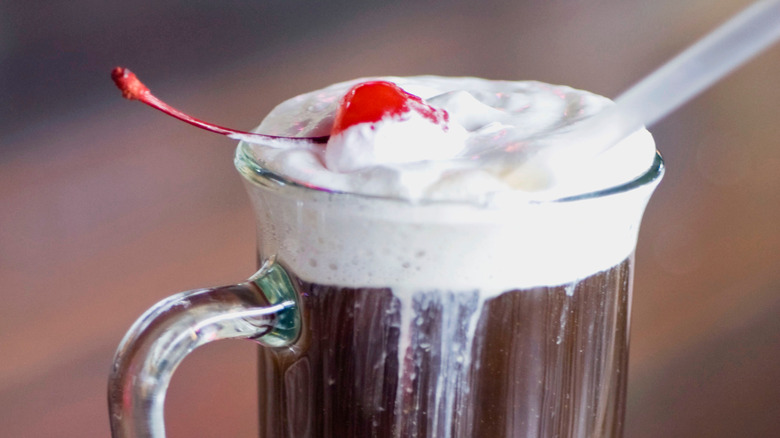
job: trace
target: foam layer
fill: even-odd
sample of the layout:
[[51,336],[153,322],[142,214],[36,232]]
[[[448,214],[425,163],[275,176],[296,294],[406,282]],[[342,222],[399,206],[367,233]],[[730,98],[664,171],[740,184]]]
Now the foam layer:
[[[403,162],[376,165],[349,172],[338,172],[325,166],[322,145],[297,144],[282,148],[242,143],[237,154],[237,167],[252,182],[247,185],[258,215],[260,255],[277,258],[305,281],[351,287],[388,287],[406,290],[480,290],[487,296],[518,288],[567,284],[616,265],[632,255],[643,209],[661,174],[660,162],[648,173],[655,157],[653,139],[643,130],[596,159],[575,163],[566,174],[552,174],[543,166],[529,170],[527,157],[567,135],[572,124],[610,103],[605,99],[585,92],[533,82],[492,82],[474,78],[391,78],[408,91],[443,106],[469,134],[463,150],[438,160]],[[353,82],[336,85],[283,102],[268,117],[257,130],[274,135],[327,136],[339,96]],[[545,199],[582,194],[627,183],[644,174],[647,180],[614,194],[568,201],[550,201]],[[307,186],[327,189],[317,190],[286,184],[277,184],[265,175],[266,169]]]
[[[263,258],[274,256],[304,280],[315,283],[353,287],[392,287],[409,291],[439,289],[459,291],[480,290],[487,296],[518,288],[566,284],[612,267],[632,255],[643,210],[657,179],[631,190],[607,196],[572,201],[533,203],[509,199],[488,208],[466,203],[440,203],[413,204],[408,202],[332,193],[288,185],[272,186],[247,183],[258,218],[259,249]],[[240,166],[245,173],[252,170]]]

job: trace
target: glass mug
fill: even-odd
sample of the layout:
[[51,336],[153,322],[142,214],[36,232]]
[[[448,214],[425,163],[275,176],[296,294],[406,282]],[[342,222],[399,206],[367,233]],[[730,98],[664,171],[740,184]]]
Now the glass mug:
[[484,204],[441,201],[418,202],[333,192],[302,186],[264,169],[248,144],[240,143],[235,157],[256,213],[260,269],[247,282],[230,286],[184,292],[163,300],[139,318],[119,345],[109,381],[110,419],[113,437],[164,437],[163,407],[166,388],[178,363],[196,347],[218,339],[243,338],[259,342],[259,424],[261,437],[531,437],[540,436],[617,437],[622,435],[626,386],[633,257],[641,216],[665,169],[659,154],[648,171],[633,181],[600,191],[552,201],[531,201],[516,194],[499,195]]

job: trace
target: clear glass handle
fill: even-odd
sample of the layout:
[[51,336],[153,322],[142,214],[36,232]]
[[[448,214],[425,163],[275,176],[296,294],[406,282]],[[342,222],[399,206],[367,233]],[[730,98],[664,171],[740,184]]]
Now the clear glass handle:
[[266,265],[246,282],[236,285],[183,292],[163,300],[151,308],[137,320],[121,342],[116,354],[110,376],[108,392],[111,429],[113,438],[165,437],[163,408],[166,391],[173,373],[185,356],[201,345],[221,339],[242,338],[254,340],[265,346],[277,347],[287,345],[295,341],[300,331],[301,320],[295,290],[286,272],[279,266],[271,263]]

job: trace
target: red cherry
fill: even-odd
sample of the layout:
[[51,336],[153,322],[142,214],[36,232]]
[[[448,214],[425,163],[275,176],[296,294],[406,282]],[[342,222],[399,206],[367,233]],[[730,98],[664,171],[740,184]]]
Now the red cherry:
[[445,110],[435,108],[427,104],[419,97],[405,91],[397,85],[388,81],[378,80],[359,83],[351,88],[342,99],[331,130],[331,137],[339,134],[352,126],[363,123],[375,123],[386,118],[401,117],[413,111],[421,115],[435,124],[442,125],[442,129],[447,130],[448,114]]

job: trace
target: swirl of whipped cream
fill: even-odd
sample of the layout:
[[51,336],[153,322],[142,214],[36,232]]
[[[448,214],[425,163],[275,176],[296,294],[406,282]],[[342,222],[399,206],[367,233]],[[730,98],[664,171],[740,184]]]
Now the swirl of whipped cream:
[[255,158],[269,170],[301,183],[326,190],[414,200],[441,200],[480,201],[493,194],[505,192],[526,193],[532,198],[552,199],[600,190],[630,181],[647,171],[653,161],[655,145],[651,135],[644,129],[633,134],[605,152],[595,155],[585,154],[586,147],[578,148],[577,124],[612,104],[609,99],[581,90],[531,81],[496,81],[477,78],[453,78],[433,76],[366,78],[340,83],[287,100],[272,110],[255,131],[270,135],[313,137],[329,135],[342,97],[356,83],[378,79],[393,82],[409,93],[420,97],[431,107],[444,109],[449,115],[449,127],[443,130],[420,117],[391,118],[369,126],[356,126],[332,138],[327,145],[290,142],[281,147],[259,144],[250,145]]

